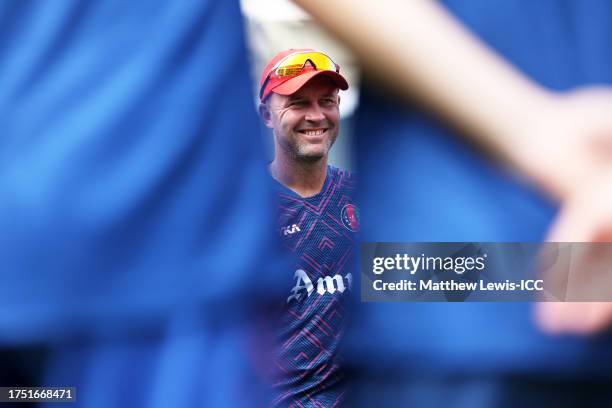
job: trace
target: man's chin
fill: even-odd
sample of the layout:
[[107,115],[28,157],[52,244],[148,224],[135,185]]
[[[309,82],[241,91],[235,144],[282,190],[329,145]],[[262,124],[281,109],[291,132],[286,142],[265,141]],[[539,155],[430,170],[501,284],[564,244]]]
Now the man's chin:
[[298,152],[296,156],[297,160],[305,162],[312,163],[319,161],[326,157],[326,153],[322,152]]

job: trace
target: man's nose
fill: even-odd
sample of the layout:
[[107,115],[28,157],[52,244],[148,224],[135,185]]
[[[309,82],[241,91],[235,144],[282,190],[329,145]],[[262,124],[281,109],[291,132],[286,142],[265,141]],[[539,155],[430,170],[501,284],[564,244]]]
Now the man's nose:
[[316,104],[313,105],[315,106],[311,106],[306,113],[305,120],[311,122],[319,122],[325,120],[325,116],[323,113],[322,109]]

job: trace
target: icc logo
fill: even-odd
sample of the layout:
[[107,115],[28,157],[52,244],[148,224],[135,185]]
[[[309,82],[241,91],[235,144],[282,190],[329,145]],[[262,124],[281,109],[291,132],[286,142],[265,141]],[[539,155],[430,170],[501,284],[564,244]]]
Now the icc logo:
[[344,226],[348,229],[353,232],[357,232],[359,228],[359,210],[355,205],[351,204],[347,204],[342,208],[341,215],[341,220]]

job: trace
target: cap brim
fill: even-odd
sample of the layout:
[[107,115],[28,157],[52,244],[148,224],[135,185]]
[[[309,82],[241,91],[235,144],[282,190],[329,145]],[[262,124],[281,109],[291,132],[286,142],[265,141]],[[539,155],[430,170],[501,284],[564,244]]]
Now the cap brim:
[[272,92],[282,95],[291,95],[296,92],[308,82],[315,77],[321,75],[328,77],[342,90],[347,90],[349,86],[347,82],[343,76],[333,71],[311,71],[290,79],[271,89]]

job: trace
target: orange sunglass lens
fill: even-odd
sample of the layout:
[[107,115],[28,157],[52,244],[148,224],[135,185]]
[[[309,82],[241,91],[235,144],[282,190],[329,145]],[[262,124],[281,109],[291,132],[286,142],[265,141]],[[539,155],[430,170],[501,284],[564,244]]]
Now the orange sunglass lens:
[[293,76],[295,76],[301,73],[303,69],[304,64],[296,64],[294,65],[284,66],[280,67],[276,70],[276,74],[280,77]]

